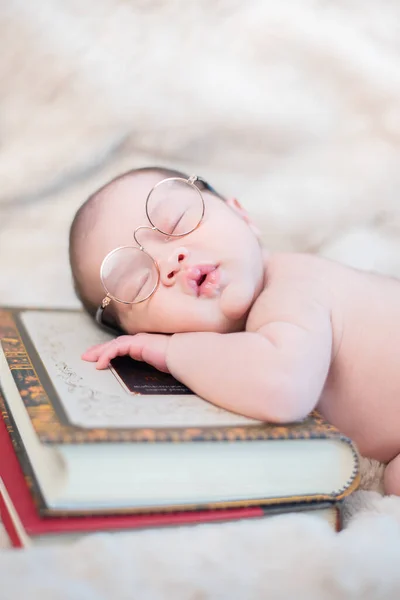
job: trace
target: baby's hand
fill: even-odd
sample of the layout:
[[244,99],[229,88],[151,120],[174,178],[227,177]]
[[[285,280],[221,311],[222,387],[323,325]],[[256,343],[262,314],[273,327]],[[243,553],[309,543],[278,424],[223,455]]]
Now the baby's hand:
[[104,369],[109,366],[110,360],[118,356],[128,355],[133,359],[145,362],[164,372],[169,372],[166,362],[166,357],[170,336],[162,334],[154,334],[141,333],[134,335],[123,335],[108,342],[91,347],[82,355],[82,359],[91,362],[97,362],[96,369]]

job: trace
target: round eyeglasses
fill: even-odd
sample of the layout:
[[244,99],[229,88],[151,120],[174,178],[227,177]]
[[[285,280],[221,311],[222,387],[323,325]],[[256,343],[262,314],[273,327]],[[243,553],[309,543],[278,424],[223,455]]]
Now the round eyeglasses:
[[[96,314],[96,320],[103,326],[102,313],[112,300],[124,304],[131,304],[140,303],[148,299],[155,291],[159,283],[160,275],[157,263],[138,241],[137,235],[140,229],[147,229],[156,231],[168,237],[182,237],[194,231],[200,224],[203,218],[205,210],[204,200],[200,190],[195,184],[196,180],[204,183],[198,176],[192,176],[187,179],[175,177],[165,179],[156,184],[147,196],[145,208],[147,217],[151,226],[139,226],[132,233],[137,246],[121,246],[109,252],[102,262],[100,270],[100,278],[106,294]],[[213,189],[205,184],[206,189]]]

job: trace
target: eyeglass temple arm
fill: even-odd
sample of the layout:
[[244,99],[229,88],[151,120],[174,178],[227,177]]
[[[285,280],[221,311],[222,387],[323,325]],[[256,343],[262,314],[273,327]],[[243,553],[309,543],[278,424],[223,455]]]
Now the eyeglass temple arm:
[[124,333],[121,329],[117,327],[105,322],[104,317],[104,312],[108,305],[101,304],[97,309],[95,315],[95,320],[98,325],[104,330],[114,335],[118,336]]
[[225,198],[220,194],[206,181],[201,177],[196,177],[197,181],[201,182],[206,190],[212,193],[221,199],[225,201]]

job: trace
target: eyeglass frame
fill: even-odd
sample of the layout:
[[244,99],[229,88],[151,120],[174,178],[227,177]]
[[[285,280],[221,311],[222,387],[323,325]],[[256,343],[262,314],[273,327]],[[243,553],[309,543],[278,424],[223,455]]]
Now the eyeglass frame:
[[[95,313],[95,322],[102,328],[114,334],[120,335],[123,331],[116,326],[109,324],[104,321],[104,310],[108,307],[112,300],[124,305],[135,304],[139,304],[149,299],[155,293],[160,281],[160,272],[158,264],[150,254],[145,250],[136,237],[137,232],[141,229],[148,229],[152,231],[156,231],[168,237],[183,237],[195,231],[200,225],[203,219],[205,211],[205,204],[201,191],[194,183],[199,182],[203,185],[205,190],[210,192],[218,197],[223,201],[224,199],[215,189],[202,178],[196,175],[192,175],[186,179],[181,177],[172,177],[166,178],[157,183],[150,191],[147,196],[145,205],[146,215],[151,226],[143,225],[136,228],[133,233],[133,237],[138,246],[138,250],[145,253],[152,261],[155,267],[157,274],[157,280],[151,292],[144,298],[136,302],[121,301],[108,292],[103,279],[102,270],[106,260],[116,252],[125,248],[136,248],[135,246],[127,245],[118,247],[108,253],[103,260],[100,269],[100,276],[101,282],[106,294]],[[150,218],[148,210],[148,202],[154,190],[159,186],[170,181],[174,181],[183,182],[193,187],[199,195],[202,205],[202,211],[197,225],[190,230],[182,234],[167,234],[153,224]]]

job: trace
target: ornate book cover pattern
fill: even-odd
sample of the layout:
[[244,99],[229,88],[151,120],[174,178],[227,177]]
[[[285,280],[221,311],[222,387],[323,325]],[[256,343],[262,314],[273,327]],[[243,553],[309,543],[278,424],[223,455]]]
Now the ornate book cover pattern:
[[30,492],[34,502],[39,512],[45,509],[45,502],[33,470],[22,439],[10,413],[7,409],[7,406],[0,389],[0,418],[2,419],[12,443],[13,448],[24,475],[25,482]]

